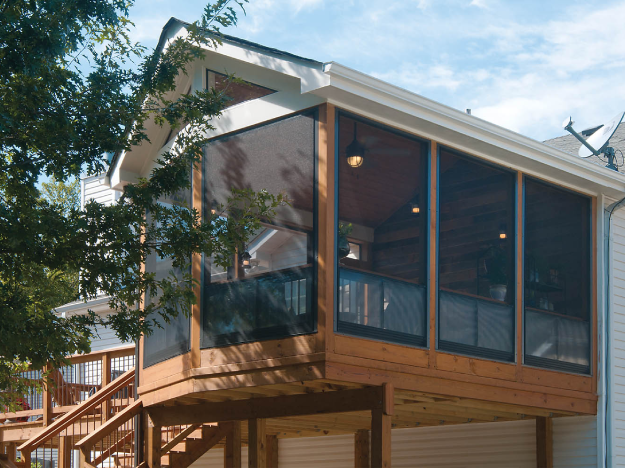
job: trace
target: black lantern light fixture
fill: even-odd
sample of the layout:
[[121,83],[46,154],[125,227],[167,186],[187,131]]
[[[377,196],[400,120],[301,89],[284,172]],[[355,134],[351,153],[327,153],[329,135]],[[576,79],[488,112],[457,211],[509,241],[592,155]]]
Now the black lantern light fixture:
[[354,138],[352,142],[347,146],[346,151],[346,160],[349,166],[353,168],[357,168],[363,165],[364,159],[364,155],[365,149],[363,145],[358,142],[357,137],[357,124],[358,123],[354,122]]
[[252,265],[251,264],[251,257],[250,253],[246,250],[245,251],[241,256],[242,264],[243,269],[250,269]]
[[507,228],[506,223],[501,223],[499,226],[499,238],[503,240],[507,238]]
[[413,199],[410,205],[411,214],[415,215],[420,213],[419,195],[416,195]]

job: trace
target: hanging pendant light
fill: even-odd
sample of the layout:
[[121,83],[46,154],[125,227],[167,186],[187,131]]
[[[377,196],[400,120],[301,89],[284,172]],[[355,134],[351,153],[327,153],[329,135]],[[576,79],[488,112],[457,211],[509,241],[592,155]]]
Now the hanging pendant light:
[[358,142],[357,137],[357,124],[358,123],[354,122],[354,138],[352,142],[347,146],[346,151],[346,160],[349,166],[353,168],[357,168],[363,165],[364,159],[364,155],[365,149],[363,145]]
[[415,215],[420,213],[419,195],[416,195],[413,199],[410,205],[411,207],[411,213]]
[[506,239],[507,237],[507,228],[506,223],[501,223],[499,227],[499,238],[502,239]]
[[241,256],[242,264],[243,269],[250,269],[252,265],[251,264],[251,257],[250,253],[246,250]]

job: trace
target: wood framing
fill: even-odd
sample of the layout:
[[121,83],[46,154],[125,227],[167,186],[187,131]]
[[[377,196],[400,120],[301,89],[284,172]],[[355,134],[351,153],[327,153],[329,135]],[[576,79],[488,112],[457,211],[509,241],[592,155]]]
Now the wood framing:
[[537,468],[553,468],[553,430],[552,419],[548,417],[540,417],[536,419],[536,444],[537,464]]
[[382,389],[382,400],[383,404],[380,407],[372,409],[371,432],[371,467],[391,468],[391,439],[392,417],[394,410],[394,390],[392,384],[384,383]]
[[242,468],[241,464],[242,464],[241,450],[242,446],[241,435],[241,421],[232,421],[232,430],[226,437],[224,452],[224,468]]
[[436,367],[436,354],[437,332],[436,334],[438,285],[437,258],[438,253],[437,236],[438,206],[438,144],[434,141],[430,141],[430,167],[429,182],[430,186],[429,197],[429,250],[428,254],[429,260],[428,288],[429,294],[428,300],[429,350],[429,367]]
[[361,429],[356,431],[354,438],[354,468],[370,468],[370,439],[369,430]]
[[266,441],[266,423],[265,419],[251,418],[248,422],[248,468],[266,468],[267,464]]
[[523,286],[523,225],[524,201],[523,174],[517,171],[516,184],[516,200],[515,245],[516,271],[515,293],[516,331],[516,374],[515,376],[517,380],[522,380],[523,376],[524,347],[523,342],[523,319],[524,315],[523,304],[524,293]]
[[266,434],[266,468],[279,468],[279,440],[277,435],[271,434]]

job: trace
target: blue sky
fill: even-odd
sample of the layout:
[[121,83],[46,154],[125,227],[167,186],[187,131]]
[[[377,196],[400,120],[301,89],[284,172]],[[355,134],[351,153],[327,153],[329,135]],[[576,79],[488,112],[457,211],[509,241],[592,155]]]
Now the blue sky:
[[[383,0],[249,0],[246,17],[241,17],[238,28],[226,30],[229,34],[321,61],[335,61],[461,110],[471,108],[473,114],[538,140],[564,135],[561,124],[568,115],[573,115],[578,130],[603,122],[625,109],[625,1],[533,0]],[[149,46],[154,46],[164,24],[172,15],[187,21],[197,20],[205,4],[196,0],[136,0],[131,16],[136,25],[133,37]]]

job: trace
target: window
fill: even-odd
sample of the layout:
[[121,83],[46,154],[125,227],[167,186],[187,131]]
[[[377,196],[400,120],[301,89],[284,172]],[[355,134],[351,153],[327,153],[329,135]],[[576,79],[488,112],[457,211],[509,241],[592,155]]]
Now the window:
[[207,86],[209,89],[213,88],[219,92],[225,92],[229,100],[225,107],[228,108],[240,103],[259,98],[275,93],[276,91],[245,81],[241,83],[228,81],[228,76],[211,70],[207,70]]
[[591,204],[589,198],[528,178],[525,182],[524,284],[525,324],[525,364],[581,373],[590,373],[590,317],[591,313],[590,280],[591,263],[590,248]]
[[441,149],[439,164],[439,192],[440,196],[439,221],[439,297],[438,348],[447,351],[513,362],[515,349],[514,266],[515,239],[514,206],[515,175],[446,149]]
[[[427,172],[428,148],[423,142],[364,120],[339,113],[338,148],[338,302],[338,332],[417,346],[426,346],[427,222]],[[354,148],[363,152],[355,159],[347,159]]]
[[316,112],[298,115],[215,140],[207,145],[204,170],[204,217],[210,216],[210,207],[216,204],[225,204],[232,188],[242,189],[265,190],[273,194],[286,193],[291,205],[279,207],[275,218],[264,223],[261,229],[251,234],[248,245],[239,247],[239,255],[227,270],[214,266],[209,259],[205,259],[202,316],[202,347],[211,347],[312,332],[315,326],[314,294],[315,278],[315,140]]
[[[154,328],[153,333],[144,337],[144,352],[143,365],[146,367],[190,351],[190,318],[181,313],[167,323],[162,317],[157,317],[161,328]],[[170,276],[172,272],[177,278],[182,279],[183,271],[173,270],[172,259],[164,258],[153,252],[146,258],[146,271],[154,272],[158,281]],[[171,206],[176,205],[186,207],[191,207],[191,189],[188,189],[169,198],[162,198],[160,203]],[[152,301],[159,301],[158,297],[152,299],[146,294],[146,305]],[[151,214],[147,213],[148,219]]]

